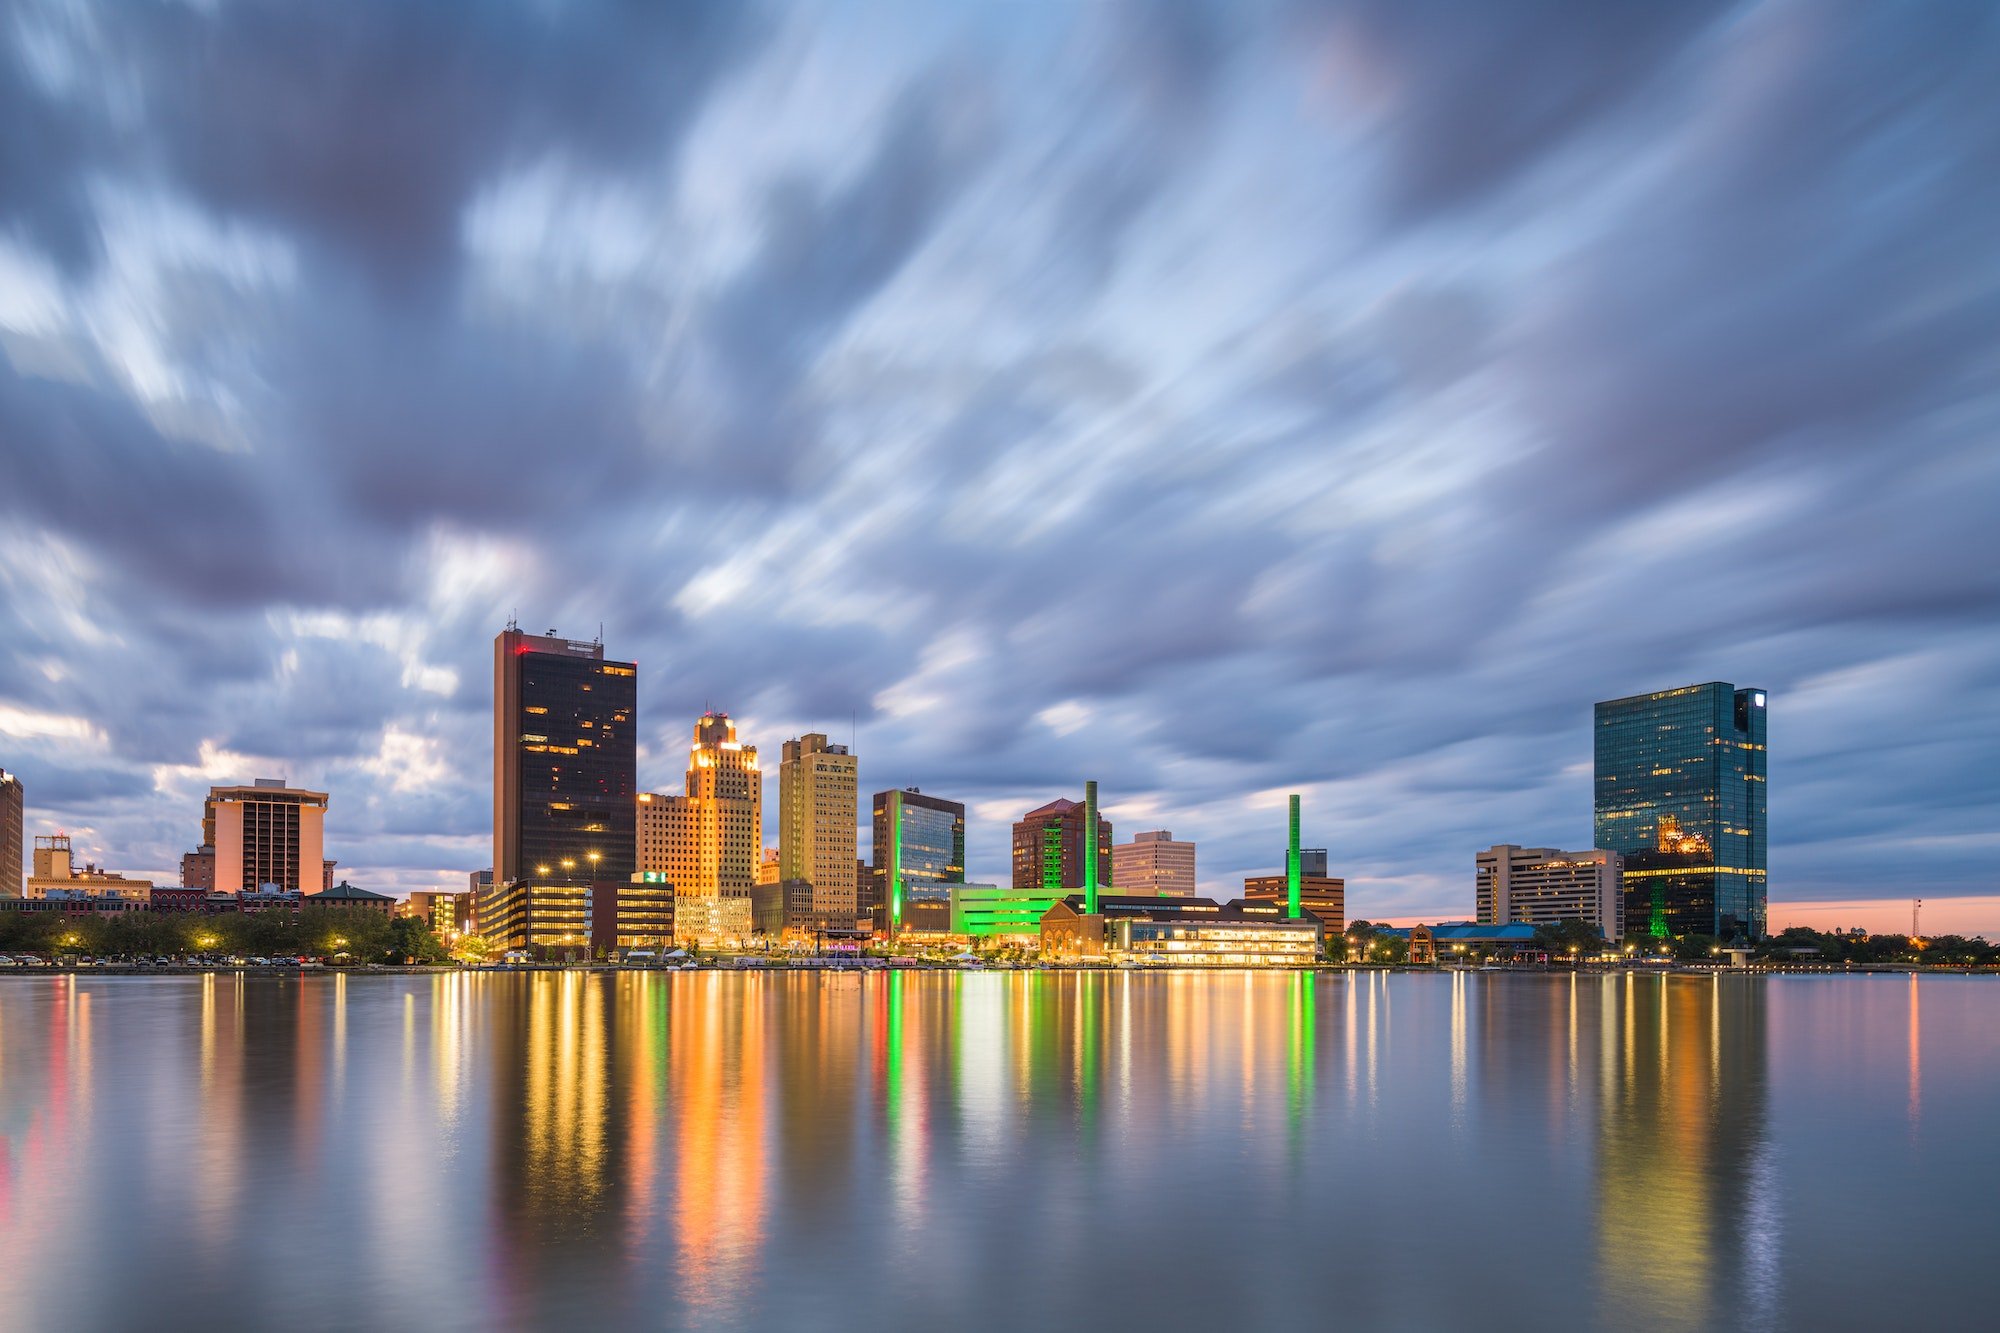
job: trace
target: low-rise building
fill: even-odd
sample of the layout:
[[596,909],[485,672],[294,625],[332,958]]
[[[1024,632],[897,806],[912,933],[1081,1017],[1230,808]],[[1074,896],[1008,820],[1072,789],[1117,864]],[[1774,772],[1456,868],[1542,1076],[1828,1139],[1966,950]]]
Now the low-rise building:
[[951,884],[949,900],[949,935],[991,944],[1039,942],[1042,921],[1052,906],[1067,896],[1063,891],[1047,892],[1035,889],[1019,889],[989,884]]
[[[1300,881],[1301,910],[1317,918],[1326,932],[1336,934],[1345,929],[1344,898],[1344,879],[1319,873],[1303,872]],[[1282,908],[1288,904],[1288,883],[1284,874],[1246,877],[1244,881],[1244,896],[1247,901],[1275,903]],[[1324,866],[1323,854],[1319,865]]]
[[51,836],[37,836],[34,841],[31,872],[26,882],[25,897],[40,898],[52,893],[80,892],[89,895],[111,895],[130,900],[142,907],[148,904],[153,882],[108,871],[87,863],[80,868],[74,864],[70,836],[60,832]]
[[1072,894],[1055,903],[1041,920],[1042,952],[1056,956],[1092,957],[1176,966],[1309,966],[1320,957],[1321,922],[1310,914],[1288,920],[1281,905],[1238,900],[1222,904],[1207,898],[1165,899],[1154,896],[1100,895],[1097,914],[1086,914],[1082,894]]
[[753,900],[747,895],[680,895],[675,902],[674,937],[676,943],[713,944],[738,944],[748,940],[754,932]]
[[1624,908],[1621,879],[1622,860],[1617,852],[1605,850],[1572,851],[1501,844],[1476,854],[1475,908],[1479,924],[1523,922],[1533,925],[1578,920],[1592,924],[1606,940],[1616,941],[1624,934]]
[[343,881],[328,890],[304,896],[304,906],[376,911],[386,915],[394,914],[398,902],[393,896],[362,889]]

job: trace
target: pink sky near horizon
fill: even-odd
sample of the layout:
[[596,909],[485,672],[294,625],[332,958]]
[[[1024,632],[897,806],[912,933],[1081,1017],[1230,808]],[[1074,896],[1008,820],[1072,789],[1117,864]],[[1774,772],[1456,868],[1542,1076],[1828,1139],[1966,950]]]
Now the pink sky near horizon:
[[[1774,933],[1795,925],[1824,930],[1859,927],[1872,933],[1909,933],[1911,924],[1911,898],[1882,899],[1773,901],[1769,905],[1769,927]],[[1952,934],[2000,939],[2000,895],[1924,898],[1919,925],[1925,936]],[[1365,919],[1399,927],[1468,919],[1466,912],[1450,912]]]

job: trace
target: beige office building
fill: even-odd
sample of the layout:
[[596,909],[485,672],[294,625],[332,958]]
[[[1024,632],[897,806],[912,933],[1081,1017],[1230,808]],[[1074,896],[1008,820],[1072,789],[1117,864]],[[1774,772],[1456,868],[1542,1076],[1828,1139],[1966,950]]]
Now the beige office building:
[[779,880],[811,883],[813,914],[820,919],[856,921],[861,914],[857,872],[857,820],[858,764],[848,747],[831,744],[823,733],[810,733],[783,744],[780,778]]
[[0,897],[15,897],[21,895],[23,878],[23,843],[25,820],[23,787],[16,776],[0,768]]
[[1620,854],[1604,850],[1572,851],[1498,844],[1476,854],[1476,913],[1479,924],[1527,923],[1550,924],[1564,920],[1582,920],[1593,924],[1607,940],[1618,940],[1624,932]]
[[81,892],[96,895],[110,895],[144,905],[149,904],[153,885],[150,880],[131,878],[87,864],[79,868],[74,864],[70,839],[66,834],[58,833],[52,836],[37,836],[33,850],[31,873],[27,881],[25,898],[42,899],[52,892]]
[[1113,845],[1113,881],[1121,894],[1130,895],[1193,898],[1197,893],[1196,844],[1188,841],[1176,841],[1168,829],[1136,833],[1133,842]]
[[758,878],[762,848],[762,779],[756,747],[742,744],[727,713],[706,713],[695,723],[683,794],[641,793],[638,798],[636,832],[637,873],[662,875],[675,888],[677,933],[690,937],[701,932],[704,923],[728,921],[733,929],[736,916],[687,901],[713,898],[743,899],[746,905]]
[[214,849],[214,890],[227,893],[254,892],[264,885],[273,885],[282,891],[308,894],[325,890],[332,863],[323,858],[324,824],[328,793],[289,788],[281,779],[257,779],[249,786],[211,787],[204,809],[203,845]]

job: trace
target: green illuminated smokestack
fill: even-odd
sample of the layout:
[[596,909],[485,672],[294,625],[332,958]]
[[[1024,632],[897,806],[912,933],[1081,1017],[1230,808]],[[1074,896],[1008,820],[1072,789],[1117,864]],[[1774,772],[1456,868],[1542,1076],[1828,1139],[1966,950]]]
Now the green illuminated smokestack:
[[1289,796],[1289,836],[1286,863],[1287,893],[1287,917],[1295,919],[1301,915],[1301,893],[1300,812],[1301,798],[1297,793]]
[[1085,785],[1085,804],[1083,862],[1084,868],[1085,914],[1095,914],[1098,910],[1098,797],[1096,780],[1088,780]]

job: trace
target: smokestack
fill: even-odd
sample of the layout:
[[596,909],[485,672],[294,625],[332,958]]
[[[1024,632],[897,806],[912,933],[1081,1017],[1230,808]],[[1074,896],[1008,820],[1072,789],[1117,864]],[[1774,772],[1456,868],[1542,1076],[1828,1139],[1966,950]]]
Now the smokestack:
[[1286,864],[1287,888],[1287,918],[1296,919],[1301,915],[1301,860],[1300,843],[1301,839],[1300,818],[1301,797],[1296,793],[1289,796],[1289,835]]
[[1088,780],[1085,785],[1084,880],[1086,914],[1095,914],[1098,910],[1098,793],[1096,780]]

